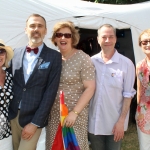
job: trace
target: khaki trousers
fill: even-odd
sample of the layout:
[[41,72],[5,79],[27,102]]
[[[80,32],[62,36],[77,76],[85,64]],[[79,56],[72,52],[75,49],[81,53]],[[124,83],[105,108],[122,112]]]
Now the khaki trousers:
[[18,117],[19,119],[19,110],[18,113],[17,117],[12,120],[11,121],[12,138],[13,144],[13,149],[16,150],[36,150],[37,143],[40,135],[41,133],[42,128],[38,128],[33,137],[29,140],[25,140],[21,138],[21,134],[23,129],[19,124]]

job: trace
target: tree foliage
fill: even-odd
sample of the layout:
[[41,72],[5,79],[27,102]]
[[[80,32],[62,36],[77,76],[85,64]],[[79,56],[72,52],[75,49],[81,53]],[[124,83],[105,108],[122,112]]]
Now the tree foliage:
[[89,1],[99,3],[113,4],[130,4],[144,2],[149,0],[86,0],[84,1]]

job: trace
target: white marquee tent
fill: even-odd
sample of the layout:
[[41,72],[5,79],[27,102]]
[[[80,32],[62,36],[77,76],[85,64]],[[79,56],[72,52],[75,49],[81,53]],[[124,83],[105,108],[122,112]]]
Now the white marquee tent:
[[[57,22],[61,20],[70,20],[74,22],[76,26],[80,28],[93,29],[98,29],[101,25],[105,23],[109,23],[118,29],[131,29],[131,30],[135,60],[137,62],[142,59],[144,55],[138,45],[138,37],[142,30],[150,28],[150,1],[142,3],[129,5],[119,5],[99,4],[88,2],[77,0],[14,0],[0,0],[0,39],[3,39],[6,43],[8,45],[12,46],[13,48],[25,45],[28,40],[24,32],[25,25],[26,19],[33,13],[37,13],[45,17],[47,24],[48,32],[44,40],[45,43],[49,46],[56,49],[49,40],[50,36],[51,38],[53,25]],[[45,133],[43,132],[40,146],[37,148],[40,150],[44,149],[42,143],[44,143],[44,138]]]
[[47,24],[48,32],[44,40],[47,45],[51,47],[56,49],[52,44],[49,39],[51,37],[53,25],[57,22],[61,20],[70,20],[74,22],[76,26],[80,28],[93,29],[98,29],[101,25],[105,23],[109,23],[118,29],[131,29],[132,38],[135,58],[136,63],[137,62],[142,59],[144,55],[138,45],[138,37],[142,30],[150,28],[150,1],[147,2],[129,5],[118,5],[100,4],[76,0],[21,0],[0,0],[0,38],[4,40],[7,45],[11,45],[13,48],[21,46],[26,44],[28,40],[24,32],[25,25],[26,20],[30,14],[35,13],[40,14],[46,18]]

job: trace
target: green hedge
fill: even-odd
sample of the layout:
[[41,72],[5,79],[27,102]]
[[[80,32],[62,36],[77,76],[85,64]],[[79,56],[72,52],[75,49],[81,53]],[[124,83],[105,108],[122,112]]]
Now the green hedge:
[[150,1],[148,0],[86,0],[84,1],[89,1],[99,3],[113,4],[130,4],[143,2]]

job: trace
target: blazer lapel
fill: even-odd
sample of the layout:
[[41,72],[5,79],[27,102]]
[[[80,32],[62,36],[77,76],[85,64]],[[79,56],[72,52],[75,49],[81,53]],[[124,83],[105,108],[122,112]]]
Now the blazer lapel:
[[35,74],[35,73],[38,69],[38,68],[43,61],[43,58],[41,57],[39,57],[37,62],[31,75],[32,78],[33,74]]
[[23,47],[21,51],[21,53],[20,53],[18,58],[20,58],[20,60],[19,60],[22,67],[21,68],[21,80],[24,86],[25,84],[24,76],[23,65],[23,59],[26,47]]

